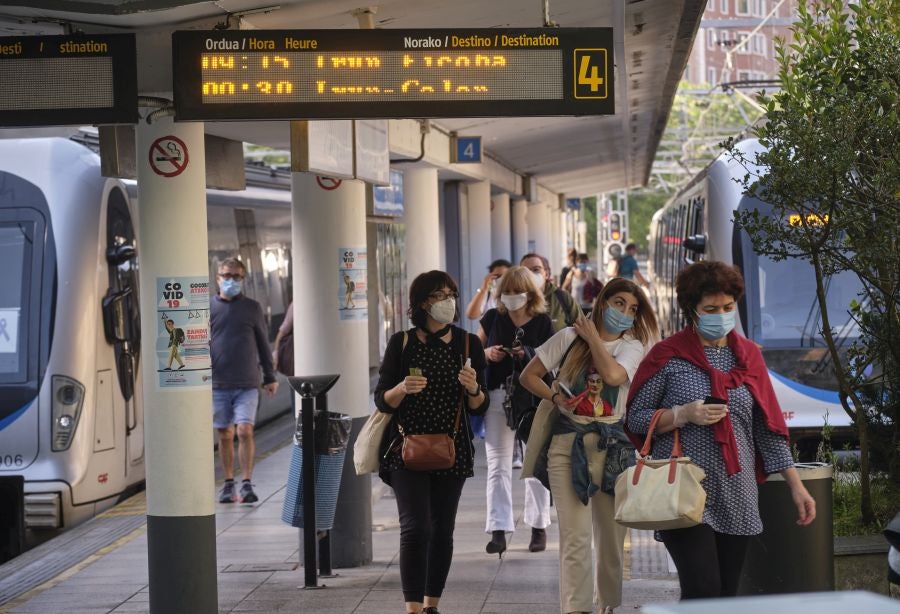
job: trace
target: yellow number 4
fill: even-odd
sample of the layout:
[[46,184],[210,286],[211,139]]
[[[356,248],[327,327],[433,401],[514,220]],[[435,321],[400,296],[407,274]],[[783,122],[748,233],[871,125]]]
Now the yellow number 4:
[[589,85],[592,92],[598,92],[600,86],[604,85],[604,78],[599,76],[599,67],[596,65],[591,66],[591,57],[588,55],[583,55],[580,59],[580,63],[578,77],[578,85]]

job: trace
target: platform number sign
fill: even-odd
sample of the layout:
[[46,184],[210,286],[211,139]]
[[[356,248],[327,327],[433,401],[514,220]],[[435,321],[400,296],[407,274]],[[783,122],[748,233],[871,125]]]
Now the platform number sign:
[[482,163],[482,158],[481,137],[464,137],[458,136],[453,139],[452,161],[455,163]]
[[588,49],[582,48],[574,50],[574,68],[575,72],[574,89],[574,98],[579,99],[605,99],[608,95],[607,50],[602,48]]

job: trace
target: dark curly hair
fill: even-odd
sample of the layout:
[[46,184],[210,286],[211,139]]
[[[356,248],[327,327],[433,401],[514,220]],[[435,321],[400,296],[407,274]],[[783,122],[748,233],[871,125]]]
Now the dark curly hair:
[[[428,297],[433,293],[447,286],[453,292],[458,294],[458,288],[456,283],[450,275],[443,271],[433,270],[418,275],[411,283],[409,289],[409,300],[407,313],[412,323],[416,326],[422,328],[426,326],[428,313],[420,306],[430,298]],[[457,298],[456,311],[453,322],[459,321],[459,302]]]
[[735,266],[730,266],[720,261],[700,261],[685,268],[679,273],[676,279],[676,291],[678,303],[686,320],[692,324],[696,324],[696,307],[705,295],[722,293],[733,297],[736,302],[744,295],[744,281],[740,270]]

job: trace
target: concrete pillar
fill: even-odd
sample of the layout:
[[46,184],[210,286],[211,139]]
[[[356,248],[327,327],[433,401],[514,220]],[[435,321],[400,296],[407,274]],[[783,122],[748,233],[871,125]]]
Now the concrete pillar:
[[525,254],[529,253],[528,240],[529,229],[528,214],[528,202],[524,199],[517,199],[513,201],[512,212],[512,239],[513,263],[517,264]]
[[464,299],[460,301],[463,306],[468,303],[487,272],[487,268],[492,260],[492,254],[491,237],[492,239],[490,181],[482,181],[468,184],[468,210],[469,262],[470,266],[468,278],[470,287],[466,288]]
[[491,260],[502,259],[512,260],[511,212],[509,193],[502,193],[493,197],[491,203]]
[[[213,614],[217,612],[215,496],[211,385],[208,340],[209,293],[205,171],[204,128],[202,123],[175,123],[166,116],[149,125],[142,122],[137,127],[137,173],[139,188],[139,230],[138,255],[141,269],[142,329],[141,360],[146,441],[146,481],[149,596],[151,614]],[[184,356],[186,369],[166,372],[168,332],[163,319],[170,319],[186,332],[189,346],[193,338],[200,341],[196,349],[207,348],[205,355]]]
[[411,282],[420,273],[441,268],[438,179],[436,168],[405,170],[403,184],[406,232],[407,279]]
[[547,204],[542,202],[528,204],[527,218],[528,226],[528,237],[529,245],[533,244],[535,252],[549,259],[551,255],[549,220],[549,213]]
[[[369,388],[368,308],[377,309],[377,305],[366,306],[368,257],[375,257],[366,253],[365,183],[345,179],[336,189],[326,190],[319,186],[315,174],[293,173],[292,178],[293,301],[296,322],[310,324],[298,328],[302,333],[294,335],[295,353],[295,372],[299,376],[339,373],[341,377],[328,396],[328,410],[349,414],[354,419],[349,446],[350,450],[370,411]],[[352,454],[349,449],[345,459],[334,525],[331,535],[333,567],[357,567],[372,561],[371,520],[371,481],[369,475],[357,476],[353,467]],[[352,303],[347,302],[347,278],[353,282]]]
[[561,251],[559,237],[559,209],[554,206],[549,208],[550,249],[549,260],[550,258],[552,274],[557,276],[561,270],[562,264],[562,260],[560,256]]

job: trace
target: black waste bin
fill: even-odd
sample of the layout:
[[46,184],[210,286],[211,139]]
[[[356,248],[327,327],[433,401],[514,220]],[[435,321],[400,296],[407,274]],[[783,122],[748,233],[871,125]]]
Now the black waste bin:
[[[343,466],[352,423],[350,416],[342,413],[317,410],[314,415],[315,512],[316,530],[330,530],[333,525]],[[294,443],[281,519],[295,527],[304,527],[302,470],[304,449],[299,419],[294,437]]]
[[797,464],[797,470],[805,486],[816,502],[816,519],[806,527],[796,525],[797,511],[787,484],[779,473],[771,475],[765,483],[759,486],[759,504],[764,533],[751,538],[739,588],[740,595],[773,594],[834,590],[832,500],[832,467],[824,463]]

